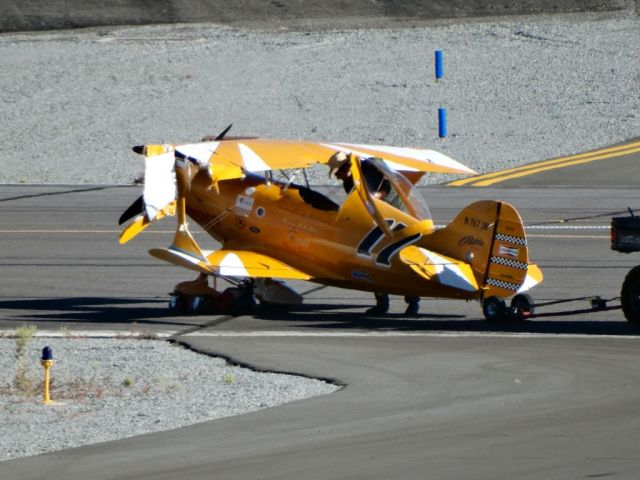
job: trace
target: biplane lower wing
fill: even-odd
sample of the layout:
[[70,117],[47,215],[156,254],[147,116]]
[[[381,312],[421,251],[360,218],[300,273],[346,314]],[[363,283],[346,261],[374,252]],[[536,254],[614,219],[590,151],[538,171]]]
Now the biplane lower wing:
[[246,251],[224,250],[209,252],[203,252],[204,258],[172,245],[171,247],[151,249],[149,253],[155,257],[178,266],[211,275],[230,277],[265,278],[297,279],[308,280],[310,276],[279,261],[268,256]]
[[219,250],[211,253],[207,255],[209,266],[215,270],[218,275],[226,276],[260,278],[280,278],[308,280],[312,277],[279,261],[269,256],[247,251]]
[[414,246],[408,246],[401,250],[399,254],[401,261],[410,266],[412,270],[425,279],[432,281],[436,281],[443,285],[466,291],[473,292],[478,291],[478,285],[471,266],[465,262],[459,261],[441,254],[436,253],[425,248]]

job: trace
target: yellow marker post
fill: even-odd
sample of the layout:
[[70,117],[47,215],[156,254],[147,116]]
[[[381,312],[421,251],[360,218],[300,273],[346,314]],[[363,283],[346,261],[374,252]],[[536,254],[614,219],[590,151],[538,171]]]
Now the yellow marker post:
[[47,346],[43,349],[42,354],[41,364],[45,370],[44,393],[44,398],[43,403],[48,405],[55,404],[50,398],[49,388],[50,380],[50,369],[53,364],[53,358],[51,348]]

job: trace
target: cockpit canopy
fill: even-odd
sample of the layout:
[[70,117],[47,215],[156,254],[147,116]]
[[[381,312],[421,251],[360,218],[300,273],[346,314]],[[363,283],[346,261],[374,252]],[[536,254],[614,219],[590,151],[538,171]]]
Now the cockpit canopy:
[[[417,189],[405,176],[387,166],[385,162],[379,158],[371,157],[360,161],[365,179],[364,183],[372,197],[377,198],[402,211],[420,221],[432,219],[430,212],[426,203]],[[375,181],[371,181],[372,174],[367,175],[366,170],[372,167],[380,174],[376,176]]]

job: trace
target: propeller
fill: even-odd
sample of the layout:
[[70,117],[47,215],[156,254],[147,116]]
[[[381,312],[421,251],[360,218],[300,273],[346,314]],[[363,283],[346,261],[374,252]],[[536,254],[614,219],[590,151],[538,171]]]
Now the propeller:
[[202,141],[219,141],[223,140],[226,135],[232,127],[233,124],[229,124],[223,131],[214,138],[213,136],[207,136],[203,137]]
[[137,215],[144,213],[144,202],[142,194],[123,212],[119,219],[118,224],[121,225]]

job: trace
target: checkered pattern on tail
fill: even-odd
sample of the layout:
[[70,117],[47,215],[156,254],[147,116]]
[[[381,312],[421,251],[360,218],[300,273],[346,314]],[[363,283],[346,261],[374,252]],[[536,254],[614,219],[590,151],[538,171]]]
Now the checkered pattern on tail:
[[522,270],[527,270],[528,266],[527,264],[519,261],[508,258],[496,256],[492,256],[490,259],[491,263],[510,267]]
[[520,287],[520,285],[504,281],[491,278],[486,279],[486,284],[492,286],[516,292]]
[[527,242],[526,238],[521,237],[517,237],[500,233],[496,233],[495,238],[497,240],[506,242],[517,245],[526,246],[527,246]]

